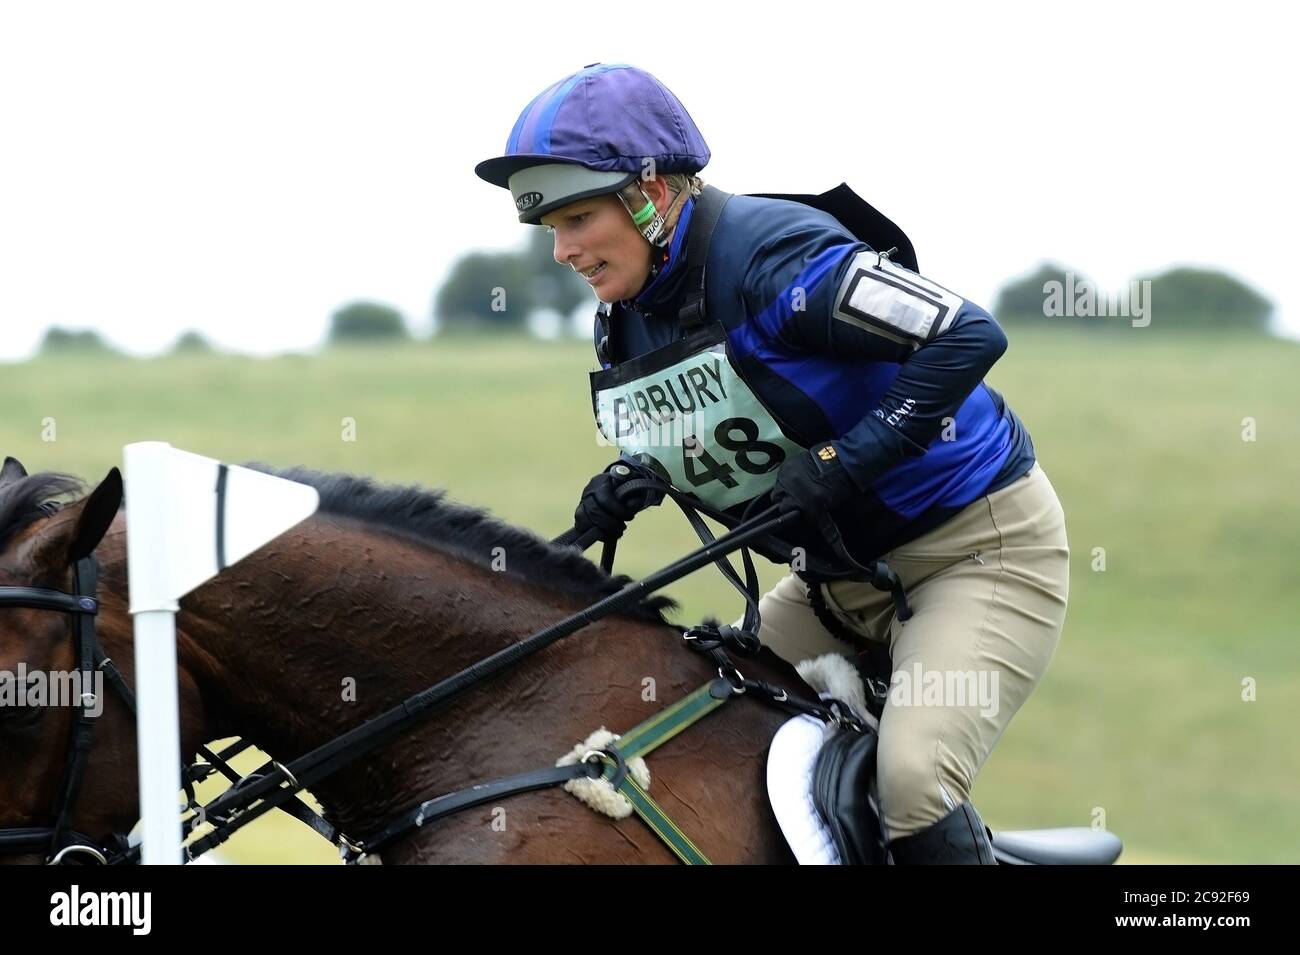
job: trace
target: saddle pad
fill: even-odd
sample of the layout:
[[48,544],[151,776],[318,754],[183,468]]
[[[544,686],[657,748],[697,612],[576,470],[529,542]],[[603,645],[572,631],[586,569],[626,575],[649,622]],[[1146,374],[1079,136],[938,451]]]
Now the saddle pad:
[[841,860],[829,831],[821,819],[812,797],[813,771],[817,756],[825,739],[825,724],[811,716],[801,715],[785,723],[775,735],[769,748],[767,764],[767,785],[769,801],[779,826],[799,864],[839,865]]

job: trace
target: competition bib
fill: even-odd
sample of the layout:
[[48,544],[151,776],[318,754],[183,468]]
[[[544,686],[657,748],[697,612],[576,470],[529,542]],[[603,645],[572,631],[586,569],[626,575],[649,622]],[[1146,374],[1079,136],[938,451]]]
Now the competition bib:
[[637,458],[678,489],[722,510],[748,501],[772,488],[777,470],[789,455],[802,452],[801,446],[785,437],[768,410],[732,367],[725,350],[725,330],[717,323],[673,344],[590,375],[596,423],[604,440]]

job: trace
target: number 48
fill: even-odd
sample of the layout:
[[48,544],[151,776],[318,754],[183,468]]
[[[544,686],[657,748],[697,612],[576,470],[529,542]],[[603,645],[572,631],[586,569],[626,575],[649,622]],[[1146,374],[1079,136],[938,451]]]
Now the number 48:
[[[715,428],[713,440],[716,445],[733,453],[737,465],[745,472],[757,475],[766,473],[780,466],[786,456],[780,445],[758,439],[759,433],[757,424],[752,419],[735,417],[723,420]],[[735,469],[728,464],[720,462],[701,445],[696,435],[690,435],[682,440],[683,467],[686,477],[695,488],[718,480],[727,488],[737,488],[738,482],[732,475]],[[764,455],[762,462],[754,461],[753,454]],[[740,432],[742,440],[732,438],[732,431]]]

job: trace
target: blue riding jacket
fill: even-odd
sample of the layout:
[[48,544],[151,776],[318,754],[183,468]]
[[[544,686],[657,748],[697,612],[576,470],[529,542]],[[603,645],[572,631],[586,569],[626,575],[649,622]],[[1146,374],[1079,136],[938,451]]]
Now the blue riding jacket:
[[[705,299],[709,319],[724,324],[731,363],[789,436],[805,447],[830,440],[862,496],[834,514],[846,545],[857,560],[867,562],[937,526],[969,504],[1025,475],[1036,459],[1029,433],[1002,397],[982,379],[1008,346],[1006,336],[987,310],[945,290],[909,298],[906,289],[939,289],[910,271],[896,280],[869,268],[880,257],[828,213],[796,201],[735,194],[723,209],[707,253]],[[685,247],[696,200],[687,201],[657,274],[634,300],[616,303],[610,311],[605,368],[666,346],[682,336],[677,316],[685,291]],[[914,304],[941,300],[932,323],[916,318]],[[596,341],[605,333],[598,320]]]

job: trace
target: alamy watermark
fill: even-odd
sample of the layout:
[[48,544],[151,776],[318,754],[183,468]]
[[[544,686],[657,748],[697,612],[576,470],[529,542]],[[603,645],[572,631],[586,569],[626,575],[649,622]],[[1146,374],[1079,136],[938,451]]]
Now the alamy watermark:
[[0,670],[0,708],[35,707],[86,707],[87,716],[98,717],[103,711],[103,673],[99,669],[89,673],[89,687],[80,670],[66,671],[29,670],[24,662],[19,662],[16,671]]
[[609,413],[601,416],[597,433],[597,444],[601,447],[621,447],[632,443],[637,447],[666,448],[684,448],[687,454],[698,458],[702,447],[696,439],[699,429],[704,426],[702,416],[695,413],[684,413],[670,408],[640,409],[618,399]]
[[924,669],[919,661],[910,668],[900,668],[892,674],[888,700],[892,706],[944,706],[959,707],[978,706],[983,717],[996,717],[1000,709],[999,698],[1000,674],[998,670],[960,670]]
[[132,928],[132,935],[150,935],[151,925],[152,896],[150,891],[108,891],[82,890],[78,884],[73,884],[67,892],[59,891],[51,895],[49,921],[52,926],[119,926]]
[[1043,316],[1048,317],[1118,317],[1129,318],[1133,327],[1144,328],[1151,323],[1151,280],[1132,280],[1116,293],[1103,293],[1091,279],[1076,279],[1073,272],[1066,272],[1064,282],[1054,279],[1044,283]]

